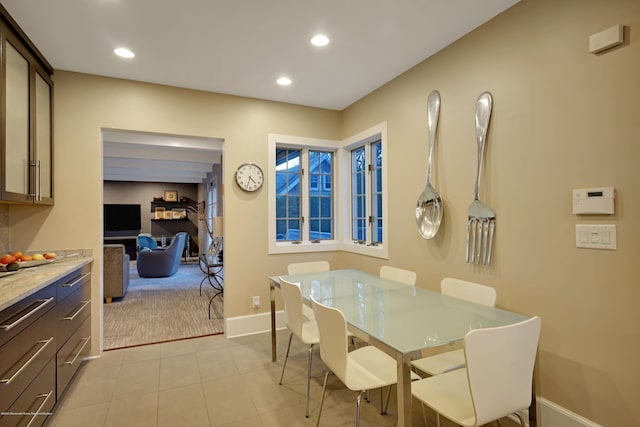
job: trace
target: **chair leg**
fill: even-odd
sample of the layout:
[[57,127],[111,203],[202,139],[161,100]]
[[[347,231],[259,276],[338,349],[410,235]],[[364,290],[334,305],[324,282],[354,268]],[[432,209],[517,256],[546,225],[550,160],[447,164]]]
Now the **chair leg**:
[[320,405],[318,415],[316,426],[317,427],[319,427],[320,419],[321,414],[325,395],[326,387],[327,382],[330,371],[328,369],[325,375],[324,381],[323,383],[323,387]]
[[500,419],[497,419],[496,421],[498,425],[498,427],[501,427]]
[[525,421],[522,416],[522,415],[519,411],[515,413],[518,416],[520,423],[522,427],[526,427]]
[[293,335],[293,333],[291,333],[289,337],[288,345],[284,361],[280,380],[279,385],[282,385],[283,378],[287,361],[288,359],[290,348],[291,343]]
[[311,370],[312,364],[313,344],[311,344],[308,351],[308,359],[307,378],[306,401],[306,415],[305,413],[306,418],[309,418],[309,408],[310,384]]
[[356,406],[355,425],[357,427],[359,427],[360,415],[360,409],[361,399],[363,392],[364,391],[360,391],[357,397]]
[[[388,407],[390,399],[392,385],[390,385],[388,386],[387,395],[387,399],[383,410],[381,414],[382,415],[388,414],[387,413]],[[381,390],[382,392],[382,389]]]
[[428,427],[428,422],[426,416],[425,406],[423,402],[419,402],[421,403],[421,407],[422,411],[423,420],[425,427]]

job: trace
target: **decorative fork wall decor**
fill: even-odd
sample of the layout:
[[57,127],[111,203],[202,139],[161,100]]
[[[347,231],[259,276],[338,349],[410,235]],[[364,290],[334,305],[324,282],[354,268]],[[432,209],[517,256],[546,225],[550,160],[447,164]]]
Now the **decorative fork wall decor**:
[[483,159],[485,141],[490,120],[492,108],[492,95],[488,92],[483,92],[479,97],[476,103],[475,121],[477,145],[477,165],[474,190],[474,199],[468,209],[467,237],[466,254],[466,262],[477,264],[490,265],[491,261],[496,221],[496,217],[494,211],[488,206],[479,201],[479,185]]

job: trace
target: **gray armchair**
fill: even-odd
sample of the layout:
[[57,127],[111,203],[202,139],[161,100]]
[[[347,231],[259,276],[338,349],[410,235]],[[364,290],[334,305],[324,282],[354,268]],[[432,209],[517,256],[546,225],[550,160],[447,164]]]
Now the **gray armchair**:
[[140,277],[168,277],[174,275],[178,270],[181,261],[181,257],[184,250],[187,237],[187,232],[180,232],[176,234],[171,243],[166,249],[144,250],[139,252],[137,256],[137,269]]

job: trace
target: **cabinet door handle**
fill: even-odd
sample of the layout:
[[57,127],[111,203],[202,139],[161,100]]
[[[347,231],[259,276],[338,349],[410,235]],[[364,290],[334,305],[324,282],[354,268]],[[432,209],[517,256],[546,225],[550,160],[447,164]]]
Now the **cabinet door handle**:
[[32,417],[26,427],[31,427],[35,420],[37,416],[42,414],[42,412],[41,412],[49,398],[53,393],[52,389],[49,393],[43,394],[38,395],[37,398],[44,398],[43,402],[41,404],[35,412],[34,412]]
[[0,379],[0,384],[4,384],[6,386],[10,385],[10,383],[24,371],[38,356],[54,339],[54,337],[48,338],[50,339],[37,341],[38,344],[43,344],[38,351],[37,351],[8,379]]
[[62,318],[62,320],[66,320],[70,321],[74,320],[74,319],[79,313],[83,311],[86,306],[90,303],[90,300],[87,300],[83,302],[81,306],[73,315]]
[[50,297],[46,299],[42,299],[34,301],[34,303],[39,303],[39,305],[31,310],[27,313],[12,323],[10,324],[0,325],[0,329],[4,331],[9,331],[16,326],[40,310],[52,301],[54,300],[54,297]]
[[81,275],[76,279],[76,280],[70,283],[65,283],[60,286],[64,287],[73,287],[84,280],[88,275],[89,277],[91,273],[85,273]]
[[90,336],[85,338],[84,338],[80,341],[84,341],[78,352],[75,355],[72,360],[64,362],[63,365],[72,365],[74,364],[76,360],[82,352],[89,341],[90,341],[91,337]]
[[36,168],[38,177],[37,178],[37,192],[36,190],[37,196],[37,200],[40,201],[42,200],[41,185],[42,187],[41,170],[41,161],[39,160],[38,159]]

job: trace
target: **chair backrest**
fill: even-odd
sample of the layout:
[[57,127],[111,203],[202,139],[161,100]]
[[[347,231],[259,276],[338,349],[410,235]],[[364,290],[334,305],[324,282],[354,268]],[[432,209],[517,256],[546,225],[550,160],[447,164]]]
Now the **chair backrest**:
[[288,265],[288,275],[298,274],[319,272],[330,271],[330,264],[326,261],[311,261],[313,262],[292,263]]
[[138,248],[140,249],[144,248],[155,249],[157,248],[157,243],[155,239],[153,239],[151,235],[146,233],[142,233],[137,236],[138,244]]
[[178,253],[177,257],[180,258],[185,247],[187,234],[186,232],[178,232],[174,237],[170,244],[167,247],[165,251],[168,254],[174,255]]
[[380,268],[379,276],[382,278],[391,280],[408,285],[415,286],[417,276],[415,272],[394,267],[385,265]]
[[319,303],[311,297],[312,306],[317,323],[320,339],[320,354],[323,362],[341,381],[345,382],[348,349],[347,332],[347,325],[343,313],[339,310]]
[[542,320],[536,316],[520,323],[501,327],[471,330],[465,337],[464,348],[469,383],[476,419],[475,425],[483,425],[512,413],[530,407],[533,373]]
[[301,337],[302,335],[303,313],[303,304],[301,291],[299,286],[280,277],[280,286],[284,302],[284,309],[286,316],[286,325],[296,336]]
[[443,278],[441,282],[441,293],[450,296],[488,306],[495,306],[496,298],[496,292],[494,288],[472,282],[451,278]]

